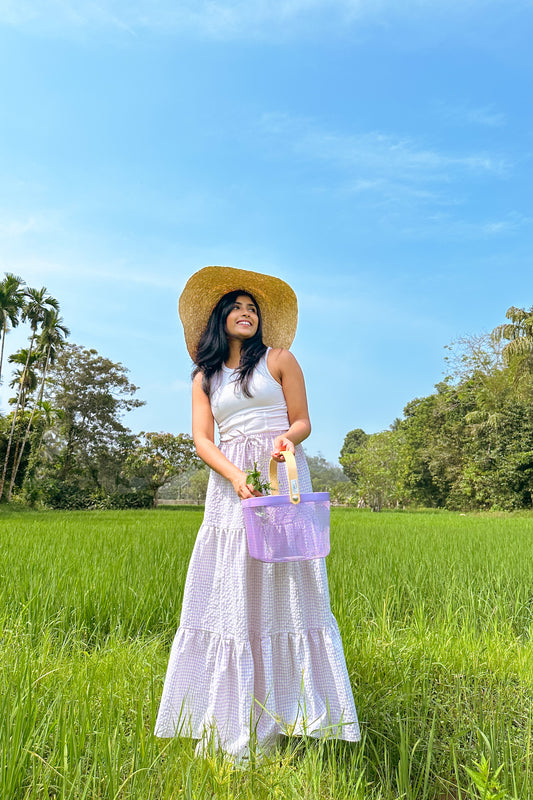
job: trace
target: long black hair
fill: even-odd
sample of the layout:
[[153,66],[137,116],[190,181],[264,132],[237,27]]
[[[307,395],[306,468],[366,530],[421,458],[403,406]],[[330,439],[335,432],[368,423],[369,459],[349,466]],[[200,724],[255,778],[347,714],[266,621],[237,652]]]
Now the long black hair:
[[244,290],[234,290],[222,296],[213,310],[208,321],[207,325],[200,338],[194,360],[196,365],[192,374],[193,379],[200,371],[202,375],[202,388],[209,397],[211,379],[222,367],[229,355],[229,347],[226,329],[226,322],[228,315],[232,310],[238,297],[244,295],[251,298],[256,308],[258,317],[258,325],[257,330],[253,337],[242,342],[240,361],[237,382],[246,398],[252,396],[249,388],[249,384],[253,370],[267,349],[262,338],[262,320],[260,307],[251,293]]

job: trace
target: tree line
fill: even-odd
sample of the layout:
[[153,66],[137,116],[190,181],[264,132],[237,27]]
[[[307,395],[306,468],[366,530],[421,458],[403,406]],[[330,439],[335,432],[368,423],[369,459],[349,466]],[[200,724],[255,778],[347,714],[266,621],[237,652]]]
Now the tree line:
[[403,417],[394,421],[388,430],[369,435],[359,428],[347,433],[339,460],[350,482],[339,488],[346,502],[375,509],[417,506],[466,510],[519,510],[533,507],[533,309],[510,307],[506,314],[507,322],[498,326],[489,334],[464,338],[447,346],[449,374],[435,386],[435,392],[426,397],[413,399],[404,409]]
[[[133,433],[123,422],[124,413],[145,404],[136,396],[138,388],[129,381],[127,368],[89,349],[68,341],[69,331],[60,315],[59,302],[44,288],[29,288],[22,278],[6,272],[0,286],[0,381],[4,370],[7,335],[12,328],[25,323],[29,329],[27,346],[8,356],[7,361],[15,367],[10,385],[14,392],[9,401],[11,410],[0,417],[0,498],[3,503],[18,499],[31,504],[39,503],[59,508],[138,507],[154,504],[162,487],[179,476],[185,497],[188,478],[202,468],[189,435],[158,432]],[[194,491],[196,499],[200,482],[196,479]]]
[[[5,380],[5,359],[12,367],[10,410],[0,416],[0,501],[15,500],[61,508],[139,507],[154,504],[159,495],[203,502],[208,474],[195,452],[191,436],[185,433],[133,432],[123,422],[127,412],[144,404],[128,376],[127,368],[88,348],[72,343],[57,300],[44,288],[30,288],[15,274],[7,273],[0,282],[0,380]],[[533,306],[529,309],[512,307],[506,312],[507,321],[488,334],[461,339],[447,347],[449,373],[428,397],[414,398],[387,430],[370,435],[358,427],[347,433],[339,458],[342,471],[319,456],[308,456],[314,491],[330,491],[333,501],[373,508],[428,507],[462,510],[515,510],[533,507]],[[28,326],[27,345],[5,358],[8,331],[20,324]]]

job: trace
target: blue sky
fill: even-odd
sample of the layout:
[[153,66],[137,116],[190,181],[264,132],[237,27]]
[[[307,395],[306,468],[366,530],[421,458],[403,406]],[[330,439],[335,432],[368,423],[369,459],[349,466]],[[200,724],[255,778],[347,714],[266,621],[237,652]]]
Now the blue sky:
[[[388,427],[412,398],[429,394],[445,372],[444,346],[459,337],[488,331],[501,322],[509,305],[533,306],[532,262],[532,0],[247,0],[221,1],[0,0],[0,270],[20,274],[30,286],[45,286],[58,300],[72,339],[126,365],[147,404],[125,420],[133,430],[190,431],[190,365],[176,311],[177,298],[188,276],[205,264],[224,264],[278,275],[293,285],[300,302],[299,330],[292,348],[306,374],[313,430],[306,449],[336,461],[346,431],[359,426],[371,433]],[[11,351],[22,345],[26,332],[20,328],[8,334]],[[0,397],[3,410],[9,391],[3,386]]]

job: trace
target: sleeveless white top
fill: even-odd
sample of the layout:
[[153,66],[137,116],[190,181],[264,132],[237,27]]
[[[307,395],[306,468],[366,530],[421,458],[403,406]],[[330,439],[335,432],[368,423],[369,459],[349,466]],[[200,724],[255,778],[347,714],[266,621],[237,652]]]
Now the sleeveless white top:
[[221,371],[211,378],[211,409],[219,429],[220,441],[224,442],[239,437],[274,431],[286,431],[289,427],[287,407],[282,388],[269,371],[267,364],[269,348],[258,363],[251,376],[249,387],[252,397],[246,397],[236,382],[238,375],[237,370],[231,369],[223,365]]

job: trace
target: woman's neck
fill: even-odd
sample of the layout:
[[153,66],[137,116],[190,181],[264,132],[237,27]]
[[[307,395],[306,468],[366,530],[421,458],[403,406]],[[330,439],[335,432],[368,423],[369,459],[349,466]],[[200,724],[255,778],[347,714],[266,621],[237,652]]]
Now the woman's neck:
[[240,362],[242,345],[239,340],[228,338],[229,354],[227,359],[225,363],[228,368],[234,369],[240,366]]

